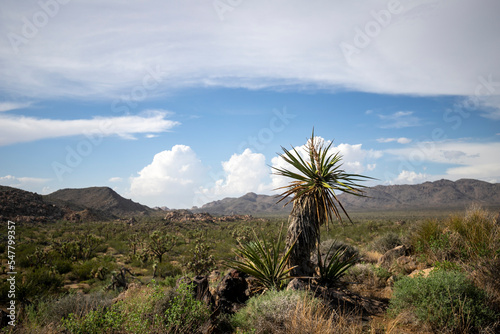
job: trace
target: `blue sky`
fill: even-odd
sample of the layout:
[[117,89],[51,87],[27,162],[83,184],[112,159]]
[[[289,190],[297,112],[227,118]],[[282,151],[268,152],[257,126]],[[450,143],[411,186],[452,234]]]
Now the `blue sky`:
[[366,184],[412,184],[441,179],[474,178],[496,183],[500,181],[500,25],[500,3],[492,0],[480,2],[435,0],[391,1],[269,1],[224,0],[175,2],[154,0],[133,2],[66,0],[17,1],[5,0],[0,6],[0,183],[44,194],[64,188],[110,186],[123,196],[153,207],[188,208],[222,198],[240,196],[250,191],[271,195],[285,181],[271,174],[271,166],[281,166],[280,147],[302,147],[314,128],[316,135],[332,143],[333,150],[343,153],[345,171],[375,177]]

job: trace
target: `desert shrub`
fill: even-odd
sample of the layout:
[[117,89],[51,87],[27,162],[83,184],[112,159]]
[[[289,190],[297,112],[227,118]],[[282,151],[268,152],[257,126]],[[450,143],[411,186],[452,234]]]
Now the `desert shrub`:
[[[329,239],[321,242],[319,249],[324,258],[329,251],[331,256],[340,249],[343,253],[343,254],[340,258],[341,261],[345,261],[350,258],[355,257],[359,257],[359,250],[354,246],[348,243],[344,242],[340,240],[333,239]],[[317,255],[313,255],[313,262],[317,263]]]
[[53,264],[54,268],[59,274],[63,275],[73,270],[73,264],[70,260],[62,259],[56,259],[58,260],[54,260]]
[[398,233],[393,232],[389,232],[375,239],[371,244],[371,249],[372,249],[379,252],[383,254],[389,250],[393,249],[394,248],[403,244],[401,238]]
[[435,270],[430,273],[428,277],[418,276],[413,278],[407,277],[398,280],[395,284],[393,297],[390,303],[389,314],[395,315],[405,310],[412,310],[418,320],[431,326],[435,331],[442,332],[446,331],[453,332],[468,332],[487,327],[495,318],[495,313],[486,306],[486,294],[474,285],[462,272]]
[[250,298],[245,307],[231,317],[231,323],[238,333],[285,333],[289,334],[316,333],[331,333],[360,332],[362,327],[356,324],[348,323],[345,316],[340,316],[320,300],[316,298],[306,291],[287,291],[269,291],[262,295]]
[[73,267],[71,278],[76,279],[80,281],[88,280],[88,279],[92,278],[92,273],[94,269],[98,267],[96,261],[90,260],[86,261],[82,262],[84,263],[75,264]]
[[31,302],[38,298],[58,292],[62,284],[63,280],[61,276],[47,268],[38,268],[27,272],[24,276],[22,280],[16,280],[16,298],[22,302]]
[[192,287],[189,285],[184,283],[180,283],[174,295],[166,305],[166,308],[164,312],[166,329],[168,333],[194,333],[201,332],[201,328],[209,319],[210,315],[210,311],[207,305],[202,302],[195,299],[192,292]]
[[169,262],[163,262],[165,263],[160,263],[156,265],[156,275],[162,277],[162,278],[173,277],[177,276],[182,274],[182,268],[173,264]]
[[239,243],[238,247],[234,252],[239,256],[239,260],[228,261],[228,266],[241,271],[256,278],[257,282],[264,287],[268,289],[280,290],[285,285],[285,281],[290,278],[289,273],[293,268],[286,268],[293,246],[281,254],[284,245],[281,228],[278,236],[275,241],[268,241],[262,235],[258,238],[256,234],[254,236],[255,240],[248,243]]
[[456,235],[453,239],[453,248],[461,250],[460,254],[462,258],[473,258],[493,256],[498,249],[499,243],[500,228],[496,223],[493,215],[489,212],[477,206],[473,206],[466,211],[465,216],[457,215],[451,216],[445,223],[447,228]]
[[445,230],[445,225],[437,220],[426,220],[417,225],[417,226],[412,232],[410,236],[410,241],[413,248],[422,259],[428,259],[432,262],[437,261],[453,259],[453,252],[454,252],[450,246],[450,231]]
[[171,288],[163,289],[154,282],[146,288],[132,288],[127,291],[127,298],[117,303],[124,315],[124,320],[122,326],[127,333],[196,333],[201,331],[201,327],[207,322],[210,316],[210,311],[208,306],[199,301],[195,300],[192,293],[191,287],[185,284],[180,284],[178,288]]
[[105,308],[111,305],[113,296],[108,294],[98,292],[88,294],[72,293],[59,297],[60,298],[50,297],[44,298],[26,307],[27,318],[27,322],[30,329],[47,327],[50,323],[58,323],[64,318],[68,318],[71,313],[74,317],[79,318],[83,317],[92,310],[96,310],[100,308]]
[[109,308],[105,308],[99,307],[98,309],[89,311],[88,313],[81,317],[79,317],[72,313],[68,317],[63,319],[62,322],[63,327],[71,334],[83,334],[120,333],[124,319],[122,314],[117,306],[114,306]]
[[[321,253],[321,247],[318,248],[317,256],[317,260],[319,272],[319,278],[322,283],[333,284],[337,282],[345,273],[351,267],[359,260],[359,252],[352,247],[351,248],[341,245],[334,241],[332,242],[324,257]],[[352,254],[349,257],[348,253]]]
[[285,323],[289,320],[298,303],[305,298],[310,298],[311,306],[315,303],[319,303],[319,300],[307,296],[307,291],[291,291],[287,290],[279,291],[271,290],[264,294],[250,298],[247,302],[246,306],[234,315],[231,320],[233,326],[243,332],[256,333],[277,333],[285,331]]

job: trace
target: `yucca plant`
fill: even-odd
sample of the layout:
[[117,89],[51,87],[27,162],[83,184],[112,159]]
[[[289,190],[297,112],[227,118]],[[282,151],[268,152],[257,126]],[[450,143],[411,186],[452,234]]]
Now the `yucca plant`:
[[330,152],[332,141],[327,145],[323,142],[319,142],[313,131],[311,138],[307,141],[306,150],[309,159],[303,159],[299,152],[294,148],[290,151],[283,147],[284,154],[280,156],[290,165],[291,169],[273,167],[274,173],[291,179],[290,184],[277,189],[285,189],[279,202],[287,198],[292,197],[285,205],[293,202],[293,207],[290,215],[287,236],[287,249],[292,249],[289,260],[290,267],[295,267],[291,275],[309,277],[313,275],[314,267],[310,259],[311,253],[319,243],[320,237],[320,226],[328,223],[336,218],[342,223],[342,212],[352,222],[349,216],[337,197],[336,191],[352,194],[358,196],[364,196],[362,189],[364,187],[355,182],[371,178],[363,175],[346,173],[341,167],[342,156],[338,153],[333,154]]
[[317,247],[317,253],[319,273],[319,278],[322,283],[333,284],[337,281],[344,275],[347,270],[356,264],[359,259],[358,255],[353,255],[347,259],[343,260],[346,249],[345,247],[336,248],[336,242],[333,242],[326,254],[324,259],[322,259],[321,254],[319,247]]
[[282,256],[281,254],[283,246],[282,228],[277,239],[273,242],[268,241],[262,237],[258,238],[254,231],[255,240],[247,243],[240,243],[235,251],[240,260],[232,260],[228,261],[228,266],[241,271],[256,278],[259,283],[264,287],[271,290],[279,290],[283,287],[284,281],[290,278],[289,273],[293,268],[287,268],[287,263],[292,249],[288,249]]

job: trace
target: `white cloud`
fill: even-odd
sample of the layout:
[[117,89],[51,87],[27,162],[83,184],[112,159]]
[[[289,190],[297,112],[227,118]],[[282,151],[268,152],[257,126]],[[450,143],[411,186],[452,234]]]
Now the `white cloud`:
[[23,177],[18,177],[10,175],[5,176],[0,176],[0,184],[29,191],[35,192],[39,192],[46,193],[42,191],[44,190],[43,186],[51,180],[45,178]]
[[[363,174],[367,171],[375,170],[376,164],[372,162],[382,157],[382,152],[370,149],[369,151],[362,148],[362,144],[351,144],[343,143],[336,146],[332,145],[329,152],[331,154],[339,153],[342,157],[342,168],[348,173]],[[273,188],[283,187],[287,185],[289,181],[282,176],[274,175],[272,177],[272,182]],[[272,166],[276,168],[283,168],[290,169],[290,167],[280,155],[272,159]],[[303,159],[308,160],[308,157],[306,151],[306,144],[294,148],[298,151]],[[322,137],[317,137],[322,142],[326,141]],[[328,140],[326,144],[330,143]]]
[[378,142],[383,143],[396,142],[402,144],[407,144],[411,142],[412,140],[408,138],[402,137],[398,138],[381,138],[377,139]]
[[116,182],[121,182],[124,180],[120,177],[112,177],[107,181],[115,183]]
[[[484,180],[491,180],[500,179],[500,154],[500,143],[496,142],[473,142],[465,140],[458,140],[454,141],[448,140],[447,141],[425,142],[419,142],[412,146],[399,149],[388,149],[383,152],[387,154],[397,156],[401,162],[400,166],[404,166],[406,169],[417,168],[427,163],[441,164],[446,170],[446,174],[440,176],[452,180],[456,180],[462,178],[474,178]],[[448,167],[451,163],[455,167]]]
[[[56,14],[29,36],[24,33],[24,17],[32,23],[34,14],[43,12],[38,2],[10,1],[3,4],[0,34],[5,37],[0,40],[0,90],[15,95],[44,97],[65,96],[84,98],[118,96],[131,93],[135,87],[142,87],[149,68],[159,68],[163,74],[158,86],[146,92],[151,96],[180,87],[213,85],[254,88],[286,85],[291,87],[313,85],[334,89],[345,87],[349,89],[391,94],[442,95],[473,95],[478,74],[500,76],[498,61],[500,57],[500,21],[496,19],[500,4],[497,0],[484,0],[480,6],[470,1],[411,0],[400,3],[401,11],[393,12],[385,21],[379,17],[388,10],[389,1],[345,2],[321,0],[313,3],[295,0],[270,2],[262,0],[228,2],[232,10],[224,13],[222,21],[212,2],[197,0],[186,3],[159,0],[118,4],[115,0],[89,1],[72,1],[60,6]],[[349,62],[340,47],[342,43],[354,45],[358,51]],[[358,35],[365,33],[364,42]]]
[[265,156],[260,153],[253,153],[248,147],[242,154],[233,154],[229,160],[222,162],[224,174],[222,178],[215,181],[215,186],[208,188],[200,188],[197,200],[205,202],[211,200],[226,197],[236,197],[241,196],[249,192],[264,193],[268,193],[271,191],[270,184],[270,177],[271,169],[265,164]]
[[416,184],[421,183],[427,181],[429,181],[430,175],[423,173],[417,173],[413,171],[402,170],[400,173],[392,182],[389,183],[394,184]]
[[385,115],[379,114],[378,117],[384,122],[379,126],[384,129],[393,128],[403,128],[417,126],[421,125],[421,121],[418,117],[414,116],[412,111],[399,111],[389,115]]
[[3,112],[13,110],[26,108],[32,105],[32,103],[30,102],[0,102],[0,112]]
[[155,155],[151,163],[138,172],[138,176],[131,177],[130,182],[130,189],[128,195],[136,201],[152,206],[166,206],[170,208],[190,208],[193,204],[194,197],[196,192],[202,184],[206,176],[206,169],[195,153],[189,146],[181,145],[174,145],[172,149],[163,151]]
[[106,136],[117,135],[123,138],[130,139],[135,139],[134,134],[151,132],[155,133],[164,132],[179,124],[178,122],[165,119],[166,113],[158,112],[131,116],[109,117],[97,117],[90,119],[60,120],[50,119],[43,119],[14,115],[0,114],[0,146],[23,142],[27,142],[50,138],[54,138],[79,135],[86,135],[98,140]]

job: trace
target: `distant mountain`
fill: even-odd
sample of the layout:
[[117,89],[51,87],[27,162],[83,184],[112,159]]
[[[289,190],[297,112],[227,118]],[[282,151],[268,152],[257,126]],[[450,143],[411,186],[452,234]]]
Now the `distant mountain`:
[[[464,208],[475,202],[486,207],[500,207],[500,185],[472,179],[462,179],[457,181],[442,180],[414,185],[395,185],[370,187],[365,189],[366,198],[347,194],[340,194],[339,199],[347,211],[403,210],[418,210],[430,208],[435,209],[443,208],[449,209]],[[228,198],[208,203],[193,211],[219,215],[228,214],[273,214],[280,215],[289,213],[291,209],[291,204],[285,207],[282,206],[286,201],[276,204],[280,197],[249,193],[239,198]]]
[[280,197],[276,196],[260,195],[251,192],[239,198],[226,198],[205,204],[200,208],[190,210],[196,212],[207,212],[211,214],[218,215],[247,214],[274,214],[279,215],[288,214],[290,210],[289,206],[284,208],[283,206],[286,202],[275,203],[279,201]]
[[500,183],[494,184],[482,181],[470,179],[461,179],[457,181],[443,180],[413,185],[402,185],[378,186],[367,188],[365,194],[368,197],[359,197],[347,194],[342,194],[338,197],[347,209],[359,211],[413,209],[421,209],[430,208],[434,209],[445,208],[453,209],[456,208],[463,208],[475,203],[485,206],[496,206],[500,207]]
[[148,207],[124,198],[109,187],[88,187],[90,188],[72,189],[62,189],[48,195],[43,196],[46,201],[57,205],[61,207],[67,207],[75,211],[90,209],[99,211],[119,217],[136,215],[141,214],[147,214],[153,210]]

